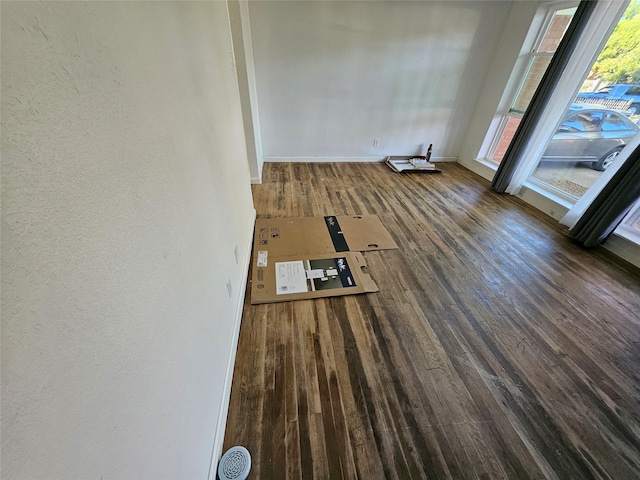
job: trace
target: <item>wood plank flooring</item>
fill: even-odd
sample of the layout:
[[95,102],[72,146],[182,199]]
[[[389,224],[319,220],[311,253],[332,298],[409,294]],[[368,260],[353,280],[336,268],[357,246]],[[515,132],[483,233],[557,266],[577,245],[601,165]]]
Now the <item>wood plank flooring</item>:
[[380,288],[379,293],[254,306],[245,300],[224,448],[240,444],[252,452],[252,479],[609,479],[640,479],[640,271],[602,250],[584,250],[567,239],[564,227],[514,197],[492,193],[487,182],[456,164],[443,164],[443,174],[395,174],[382,164],[293,164],[265,164],[263,184],[252,188],[259,218],[299,216],[377,214],[401,247],[397,250],[365,253],[369,272]]

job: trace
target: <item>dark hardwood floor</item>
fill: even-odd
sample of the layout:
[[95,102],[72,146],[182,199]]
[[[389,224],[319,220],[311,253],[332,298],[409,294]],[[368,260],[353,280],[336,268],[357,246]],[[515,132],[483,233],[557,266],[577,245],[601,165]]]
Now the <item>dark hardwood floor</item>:
[[325,215],[378,214],[401,249],[365,253],[369,273],[379,286],[379,293],[253,306],[245,300],[224,448],[244,444],[252,454],[251,479],[468,479],[640,479],[640,271],[602,250],[584,250],[567,239],[565,227],[514,197],[492,193],[487,182],[456,164],[442,164],[443,174],[395,174],[382,164],[265,164],[263,184],[253,188],[258,218]]

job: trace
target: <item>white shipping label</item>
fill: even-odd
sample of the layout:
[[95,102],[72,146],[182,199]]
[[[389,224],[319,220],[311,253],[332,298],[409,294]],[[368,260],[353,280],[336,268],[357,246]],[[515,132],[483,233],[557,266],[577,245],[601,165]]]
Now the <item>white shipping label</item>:
[[304,266],[303,261],[293,261],[289,262],[276,262],[275,265],[276,287],[276,294],[306,293],[308,291],[306,273]]
[[257,267],[266,267],[267,263],[268,251],[258,251],[257,263]]

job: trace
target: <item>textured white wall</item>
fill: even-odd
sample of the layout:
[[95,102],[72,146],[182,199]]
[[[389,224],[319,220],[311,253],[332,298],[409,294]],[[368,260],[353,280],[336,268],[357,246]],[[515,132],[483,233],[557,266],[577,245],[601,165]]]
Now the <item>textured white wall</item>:
[[[387,155],[417,154],[421,144],[434,143],[434,157],[457,157],[502,31],[512,5],[512,1],[348,1],[300,1],[250,2],[251,24],[264,156],[267,161],[275,157],[347,159],[380,159]],[[379,139],[379,146],[373,146],[374,137]]]
[[[50,2],[46,3],[2,2],[2,476],[7,479],[166,478],[206,478],[215,441],[225,426],[216,424],[225,407],[225,377],[233,349],[234,326],[244,278],[243,264],[249,253],[253,212],[236,79],[233,64],[226,2]],[[234,291],[230,299],[225,285],[229,278]],[[233,257],[237,245],[239,265]]]

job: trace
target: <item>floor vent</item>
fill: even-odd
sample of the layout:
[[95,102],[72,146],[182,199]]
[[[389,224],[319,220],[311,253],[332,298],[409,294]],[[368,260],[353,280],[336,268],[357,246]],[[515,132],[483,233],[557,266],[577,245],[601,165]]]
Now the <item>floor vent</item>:
[[245,447],[239,446],[234,446],[227,451],[222,457],[219,463],[218,472],[220,480],[244,480],[248,477],[251,467],[251,457],[249,452]]

